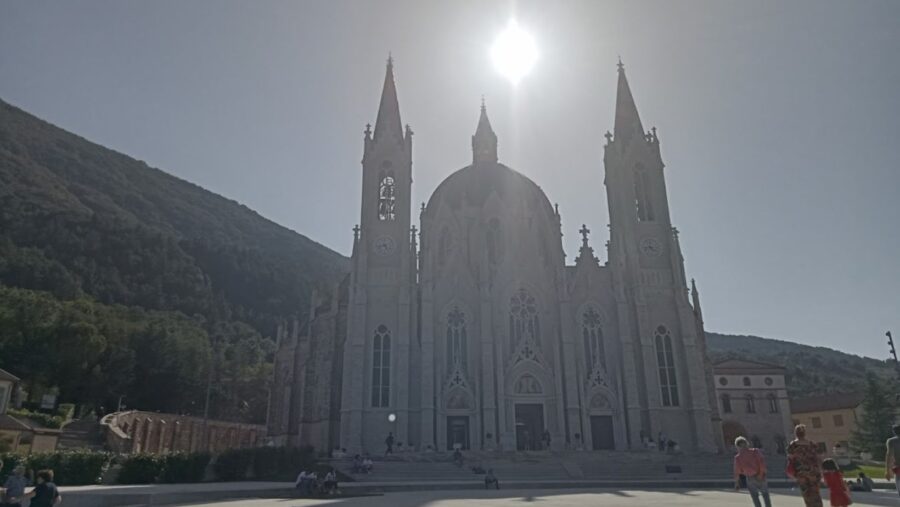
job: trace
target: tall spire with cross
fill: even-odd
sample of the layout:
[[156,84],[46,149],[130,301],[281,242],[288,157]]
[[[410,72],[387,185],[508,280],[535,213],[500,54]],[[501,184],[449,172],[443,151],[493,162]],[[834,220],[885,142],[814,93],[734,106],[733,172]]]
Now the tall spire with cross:
[[383,89],[374,129],[374,139],[377,140],[384,138],[393,138],[399,141],[403,139],[403,133],[402,124],[399,111],[399,105],[393,71],[393,58],[389,55],[387,62]]
[[622,141],[625,145],[632,139],[638,138],[644,135],[642,124],[625,74],[624,66],[620,58],[617,65],[618,71],[618,78],[616,104],[614,134],[616,141]]
[[496,163],[498,160],[497,137],[492,128],[487,114],[483,95],[482,98],[480,116],[476,131],[472,138],[473,160],[473,164],[486,163]]

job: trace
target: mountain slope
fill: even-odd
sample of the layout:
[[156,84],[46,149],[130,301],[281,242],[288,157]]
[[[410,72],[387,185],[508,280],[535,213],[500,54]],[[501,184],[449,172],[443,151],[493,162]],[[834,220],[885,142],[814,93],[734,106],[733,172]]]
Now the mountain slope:
[[792,397],[799,397],[846,392],[863,392],[866,375],[870,373],[885,379],[889,382],[896,382],[896,375],[890,362],[846,353],[823,347],[817,347],[780,340],[751,336],[729,335],[707,332],[708,352],[713,362],[734,358],[754,360],[786,367],[786,378],[789,392]]
[[0,282],[13,286],[50,291],[66,299],[84,293],[105,304],[134,305],[157,310],[175,310],[215,318],[247,321],[263,334],[271,334],[279,320],[306,311],[312,285],[333,281],[348,268],[347,259],[325,247],[268,220],[244,206],[58,128],[0,100],[0,261]]

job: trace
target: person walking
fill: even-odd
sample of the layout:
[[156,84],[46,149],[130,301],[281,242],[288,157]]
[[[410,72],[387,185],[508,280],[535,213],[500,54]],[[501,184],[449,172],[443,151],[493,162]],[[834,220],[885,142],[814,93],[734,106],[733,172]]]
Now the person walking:
[[885,470],[885,476],[888,481],[894,478],[898,494],[900,494],[900,423],[892,427],[894,436],[887,440],[886,445]]
[[806,426],[801,424],[794,427],[795,438],[789,445],[787,451],[789,467],[793,469],[793,477],[801,490],[806,507],[823,507],[820,489],[820,482],[822,478],[820,459],[816,448],[816,444],[806,439]]
[[824,472],[824,480],[829,490],[830,503],[832,507],[846,507],[853,504],[849,494],[849,488],[836,462],[832,459],[825,459],[822,464],[822,468]]
[[394,437],[391,431],[385,440],[386,450],[385,455],[391,454],[392,455],[393,453]]
[[62,498],[53,482],[54,475],[52,470],[40,470],[36,475],[36,479],[37,485],[28,493],[16,498],[11,501],[20,503],[24,500],[31,499],[30,507],[52,507],[59,504],[62,500]]
[[742,436],[736,439],[734,444],[737,450],[734,460],[734,469],[735,489],[739,491],[741,487],[740,477],[743,475],[746,479],[746,485],[755,507],[762,507],[760,500],[761,495],[765,507],[771,507],[771,503],[767,483],[767,470],[765,458],[758,448],[750,447],[749,441]]
[[12,474],[8,477],[3,487],[4,491],[4,495],[0,496],[3,501],[0,506],[5,507],[21,507],[21,503],[12,501],[12,499],[24,496],[25,490],[28,481],[24,474],[26,469],[21,465],[17,465],[14,469]]

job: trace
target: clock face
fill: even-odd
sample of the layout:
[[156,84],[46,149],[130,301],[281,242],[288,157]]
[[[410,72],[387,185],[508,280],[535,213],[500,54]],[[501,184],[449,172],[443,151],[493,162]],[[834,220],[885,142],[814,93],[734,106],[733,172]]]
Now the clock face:
[[654,238],[650,237],[645,237],[640,242],[640,251],[646,255],[655,257],[662,254],[662,246],[658,240]]
[[382,236],[375,239],[373,243],[373,248],[375,253],[380,256],[385,256],[391,254],[394,250],[395,246],[395,242],[391,237],[387,236]]

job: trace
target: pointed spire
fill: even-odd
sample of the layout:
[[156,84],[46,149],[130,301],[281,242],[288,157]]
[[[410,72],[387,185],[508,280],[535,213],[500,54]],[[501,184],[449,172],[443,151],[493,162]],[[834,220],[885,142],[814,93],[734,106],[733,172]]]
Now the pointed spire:
[[378,140],[384,137],[393,137],[398,140],[401,140],[403,135],[402,123],[400,117],[399,106],[393,72],[393,60],[389,53],[386,67],[386,71],[383,89],[374,130],[374,139]]
[[695,281],[692,277],[691,282],[691,293],[693,306],[695,314],[702,320],[702,312],[700,304],[699,296],[699,292],[696,285]]
[[472,137],[473,161],[473,165],[481,162],[494,163],[498,162],[497,141],[497,137],[492,129],[487,113],[483,95],[482,100],[479,121],[475,133]]
[[616,142],[620,140],[627,144],[630,140],[644,135],[644,133],[638,113],[625,73],[624,67],[620,58],[617,65],[618,69],[618,79],[616,105],[614,134]]

